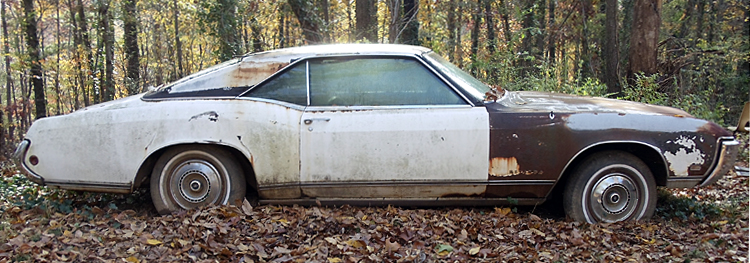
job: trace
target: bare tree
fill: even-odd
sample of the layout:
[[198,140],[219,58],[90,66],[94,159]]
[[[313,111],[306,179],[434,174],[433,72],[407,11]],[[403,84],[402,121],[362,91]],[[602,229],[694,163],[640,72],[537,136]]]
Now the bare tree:
[[613,93],[618,94],[622,91],[619,82],[619,57],[618,38],[617,15],[619,7],[617,0],[606,0],[605,35],[604,55],[605,59],[604,80],[607,86],[608,93]]
[[30,72],[31,76],[30,81],[33,88],[35,100],[35,114],[37,119],[42,118],[47,116],[46,109],[46,101],[42,77],[41,57],[39,47],[39,40],[36,21],[36,13],[33,0],[23,0],[24,12],[24,21],[27,44],[27,50],[29,58]]
[[128,96],[136,94],[140,91],[140,56],[138,46],[138,28],[136,12],[136,0],[124,0],[122,3],[123,15],[122,13],[123,21],[125,55],[127,62],[125,84]]

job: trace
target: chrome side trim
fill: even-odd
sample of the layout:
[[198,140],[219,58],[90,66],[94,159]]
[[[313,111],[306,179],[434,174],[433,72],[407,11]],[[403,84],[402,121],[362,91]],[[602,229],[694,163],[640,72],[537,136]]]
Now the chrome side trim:
[[720,151],[719,152],[716,161],[713,166],[710,173],[703,182],[702,182],[696,187],[704,187],[713,183],[717,181],[731,169],[733,168],[739,146],[739,142],[732,137],[720,137],[717,142],[717,144],[721,143]]
[[322,182],[318,183],[292,184],[282,184],[259,186],[259,190],[266,190],[278,188],[300,187],[305,188],[318,188],[339,187],[343,186],[348,187],[365,187],[388,186],[428,186],[432,185],[437,186],[443,186],[450,185],[454,186],[467,185],[506,186],[504,185],[552,185],[556,182],[553,180],[498,180],[496,181],[358,181],[354,182],[350,181],[342,182]]
[[126,194],[132,192],[132,184],[130,183],[117,184],[102,182],[91,182],[69,181],[47,181],[46,184],[51,187],[65,189],[69,190],[90,191],[95,192],[118,193]]
[[546,199],[540,198],[481,198],[473,197],[459,198],[451,197],[449,198],[401,199],[379,198],[335,199],[331,198],[315,199],[316,198],[302,199],[270,200],[259,200],[259,204],[284,205],[292,205],[294,204],[306,206],[314,206],[321,205],[326,206],[341,205],[364,206],[388,206],[386,205],[401,206],[434,207],[457,206],[473,206],[484,207],[514,205],[537,205],[542,203]]
[[30,145],[30,140],[26,139],[20,142],[12,157],[17,167],[21,168],[20,170],[24,173],[27,178],[31,181],[38,184],[43,185],[45,184],[44,180],[41,176],[37,174],[32,171],[26,166],[25,161],[26,154]]
[[704,178],[703,176],[676,177],[672,176],[673,177],[667,178],[666,187],[669,188],[690,188],[694,187],[701,182]]

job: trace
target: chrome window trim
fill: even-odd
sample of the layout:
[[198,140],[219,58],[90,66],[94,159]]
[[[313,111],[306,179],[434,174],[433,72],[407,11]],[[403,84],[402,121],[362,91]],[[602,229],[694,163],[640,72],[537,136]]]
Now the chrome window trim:
[[[171,101],[184,101],[205,100],[226,100],[235,99],[238,97],[234,96],[209,96],[181,97],[177,96],[179,97],[167,98],[147,98],[141,97],[142,102],[143,101],[150,102]],[[187,92],[182,92],[185,93]]]
[[306,80],[306,105],[304,106],[309,106],[311,103],[310,82],[310,68],[309,61],[307,60],[305,60],[306,70],[305,74]]
[[330,55],[332,54],[307,56],[301,57],[297,59],[260,82],[237,96],[236,98],[242,97],[254,89],[262,86],[271,79],[285,71],[289,68],[303,62],[306,62],[306,73],[308,94],[307,98],[309,106],[310,102],[309,88],[310,83],[309,79],[310,75],[309,68],[309,60],[314,59],[339,58],[345,58],[349,57],[356,58],[376,58],[381,57],[410,58],[414,59],[439,79],[461,98],[468,105],[472,107],[477,106],[470,100],[456,87],[441,74],[436,71],[432,66],[425,62],[421,55],[415,54],[387,54],[367,54],[363,55],[355,54],[340,54]]
[[285,107],[301,111],[305,110],[306,106],[296,104],[287,102],[270,99],[253,97],[241,97],[235,99],[249,101],[261,102],[265,103],[274,104]]

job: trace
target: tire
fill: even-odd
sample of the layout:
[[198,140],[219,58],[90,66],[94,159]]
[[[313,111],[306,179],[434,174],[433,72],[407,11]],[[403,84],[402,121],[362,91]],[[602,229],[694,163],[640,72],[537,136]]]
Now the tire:
[[237,201],[242,202],[246,192],[246,183],[241,166],[231,154],[219,147],[208,145],[193,145],[189,146],[179,146],[168,149],[157,161],[152,172],[150,183],[150,190],[154,206],[160,214],[168,214],[180,210],[187,210],[209,205],[237,204]]
[[621,221],[647,219],[653,215],[657,199],[655,181],[650,170],[643,161],[631,154],[619,151],[609,151],[594,154],[583,161],[574,172],[566,186],[563,198],[563,205],[567,216],[577,221],[584,221],[590,223],[596,223],[601,222],[608,223]]

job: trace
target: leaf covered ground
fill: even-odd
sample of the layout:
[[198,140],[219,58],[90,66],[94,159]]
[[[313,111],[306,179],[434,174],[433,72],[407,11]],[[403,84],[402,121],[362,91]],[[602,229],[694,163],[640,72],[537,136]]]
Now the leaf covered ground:
[[271,206],[250,207],[249,205],[212,207],[164,216],[157,215],[146,190],[130,195],[97,194],[52,190],[31,184],[6,169],[1,189],[4,197],[0,205],[0,262],[318,262],[568,262],[587,261],[684,262],[695,261],[748,262],[748,177],[729,175],[710,187],[701,189],[660,189],[656,215],[650,220],[609,224],[588,224],[569,221],[553,209],[528,207],[466,208],[329,207]]

